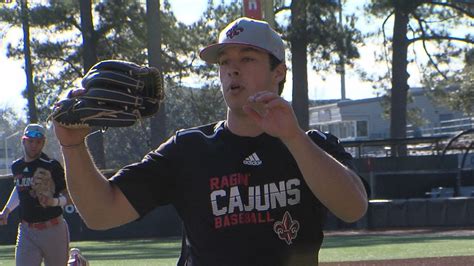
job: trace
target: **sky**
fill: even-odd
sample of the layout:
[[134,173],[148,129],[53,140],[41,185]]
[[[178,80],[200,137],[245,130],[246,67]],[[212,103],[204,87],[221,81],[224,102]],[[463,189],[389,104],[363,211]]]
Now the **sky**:
[[[0,87],[0,109],[11,107],[19,113],[25,113],[21,110],[26,106],[26,100],[20,95],[26,85],[26,80],[23,68],[23,61],[17,61],[9,59],[5,56],[5,48],[8,43],[17,43],[22,35],[21,29],[10,28],[6,30],[5,26],[0,25],[0,79],[2,82],[2,87]],[[308,91],[310,99],[337,99],[341,97],[340,88],[340,76],[333,73],[324,74],[314,72],[309,65],[308,70]],[[206,0],[170,0],[173,11],[179,21],[189,24],[194,22],[198,19],[205,9],[208,1]],[[369,83],[364,83],[356,74],[354,70],[347,69],[346,80],[346,97],[350,99],[359,99],[377,97],[376,92]],[[368,43],[366,46],[360,48],[361,57],[355,64],[369,70],[376,71],[382,71],[384,66],[375,66],[374,53],[378,48]],[[287,75],[287,80],[283,95],[284,98],[290,101],[292,92],[291,83],[291,70]],[[411,86],[416,86],[419,82],[415,79],[416,75],[412,75],[409,81]],[[188,79],[189,85],[196,84],[196,79]],[[362,3],[359,0],[354,2]],[[197,50],[203,47],[196,47]],[[286,65],[291,65],[288,61]]]

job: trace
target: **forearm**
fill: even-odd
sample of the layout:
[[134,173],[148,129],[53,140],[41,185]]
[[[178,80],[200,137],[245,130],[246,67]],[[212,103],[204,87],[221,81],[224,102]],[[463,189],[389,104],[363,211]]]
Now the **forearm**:
[[338,217],[348,222],[356,221],[364,215],[367,209],[367,196],[363,185],[360,179],[352,170],[340,163],[321,149],[302,131],[296,135],[297,136],[288,140],[284,141],[290,151],[294,157],[304,177],[306,182],[313,193],[326,207]]
[[6,212],[11,213],[19,204],[19,198],[18,193],[16,189],[16,187],[14,187],[7,202],[4,207],[2,212]]
[[19,204],[19,200],[18,193],[16,189],[16,187],[14,187],[7,202],[4,207],[2,211],[0,211],[0,225],[4,225],[8,223],[7,222],[9,215]]
[[[118,226],[136,219],[138,215],[129,204],[119,189],[111,184],[100,172],[96,167],[85,145],[85,144],[72,148],[63,148],[63,153],[68,190],[72,200],[78,211],[88,226],[95,229],[106,229]],[[124,204],[128,208],[123,208]]]

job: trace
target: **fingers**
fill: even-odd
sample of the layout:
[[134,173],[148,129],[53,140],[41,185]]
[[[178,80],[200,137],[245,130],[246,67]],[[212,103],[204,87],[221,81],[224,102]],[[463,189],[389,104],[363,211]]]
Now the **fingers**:
[[90,127],[87,127],[87,125],[79,127],[76,127],[76,128],[72,126],[67,127],[62,125],[58,122],[55,120],[53,120],[53,125],[56,132],[58,132],[58,129],[69,133],[76,132],[85,132],[85,136],[88,134],[91,129]]
[[76,97],[77,97],[84,94],[86,91],[85,89],[81,88],[77,89],[75,89],[70,91],[68,95],[69,98]]
[[262,91],[264,92],[259,92],[254,95],[249,97],[248,99],[249,103],[260,104],[260,108],[263,108],[270,109],[275,107],[288,105],[288,102],[282,98],[282,97],[275,93],[266,91]]
[[86,90],[82,88],[75,88],[77,89],[72,89],[66,92],[68,93],[64,95],[66,97],[59,97],[63,99],[66,98],[70,98],[68,99],[80,96],[84,94]]
[[61,124],[54,120],[53,119],[53,123],[55,134],[59,141],[62,146],[72,146],[84,142],[86,137],[90,133],[91,129],[90,127],[74,128],[62,126]]
[[[259,114],[260,116],[264,116],[266,115],[268,111],[265,103],[259,102],[250,101],[249,103],[248,101],[248,107],[255,112]],[[249,109],[246,110],[250,111]],[[246,108],[248,108],[247,107],[243,107]]]
[[86,125],[85,126],[77,127],[70,126],[68,127],[62,125],[58,122],[55,120],[53,120],[53,124],[55,131],[56,135],[64,136],[67,135],[67,136],[78,135],[83,138],[84,138],[90,133],[91,129],[91,128]]
[[269,111],[274,108],[281,107],[289,106],[288,102],[281,97],[275,93],[266,91],[256,93],[255,95],[249,97],[247,105],[244,106],[244,111],[251,113],[257,114],[263,117],[267,115]]
[[261,91],[259,92],[258,92],[254,95],[249,97],[249,102],[263,103],[267,103],[272,100],[275,99],[280,98],[280,96],[275,93],[267,91]]

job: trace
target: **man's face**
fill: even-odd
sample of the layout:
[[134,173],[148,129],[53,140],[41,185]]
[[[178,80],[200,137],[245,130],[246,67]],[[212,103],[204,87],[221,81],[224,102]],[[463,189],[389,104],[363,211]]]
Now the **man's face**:
[[43,138],[23,138],[22,142],[24,147],[25,155],[28,159],[35,159],[39,157],[40,156],[45,143],[45,139]]
[[270,91],[278,93],[278,84],[284,77],[284,70],[286,71],[283,65],[278,67],[274,71],[270,71],[269,54],[265,52],[246,45],[230,45],[221,52],[218,60],[219,64],[219,72],[224,98],[230,110],[242,112],[242,106],[246,104],[248,97],[260,91]]

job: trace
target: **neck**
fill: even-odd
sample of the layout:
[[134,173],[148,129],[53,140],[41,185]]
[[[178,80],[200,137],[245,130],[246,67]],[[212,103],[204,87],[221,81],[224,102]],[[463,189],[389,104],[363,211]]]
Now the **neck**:
[[24,157],[24,161],[26,162],[30,162],[35,160],[39,158],[41,155],[41,153],[38,154],[38,155],[31,157],[25,153]]
[[254,122],[252,118],[246,115],[242,116],[237,115],[233,115],[230,110],[227,114],[227,120],[226,125],[229,130],[234,134],[239,136],[250,137],[255,137],[260,135],[265,132]]

